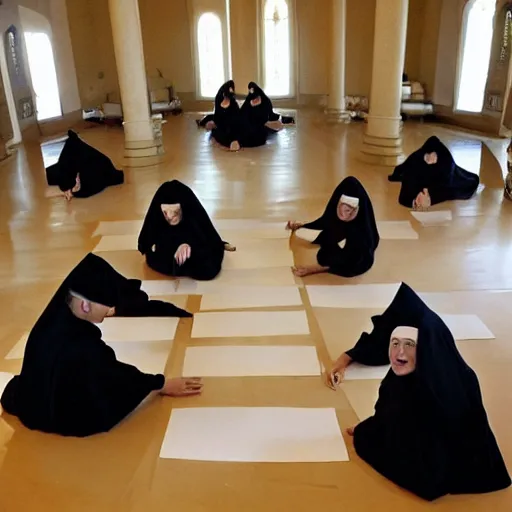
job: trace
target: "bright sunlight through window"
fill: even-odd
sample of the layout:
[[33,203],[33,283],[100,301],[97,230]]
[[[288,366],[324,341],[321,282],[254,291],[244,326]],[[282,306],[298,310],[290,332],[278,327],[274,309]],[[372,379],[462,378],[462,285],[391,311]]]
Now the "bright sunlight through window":
[[288,4],[286,0],[266,0],[264,11],[264,64],[265,92],[270,96],[277,97],[290,95],[291,91],[290,76],[291,61],[290,48],[290,28]]
[[43,120],[61,116],[62,114],[59,91],[52,47],[50,39],[46,33],[25,32],[25,36],[30,72],[33,86],[36,97],[37,119]]
[[199,74],[200,82],[200,96],[207,98],[214,98],[220,86],[226,81],[224,59],[222,26],[220,18],[216,15],[212,13],[203,13],[198,21],[197,33],[198,41]]
[[474,112],[481,112],[483,107],[485,90],[490,59],[493,30],[493,19],[497,0],[472,0],[467,4],[465,14],[466,26],[465,37],[463,43],[462,63],[456,108],[463,111]]

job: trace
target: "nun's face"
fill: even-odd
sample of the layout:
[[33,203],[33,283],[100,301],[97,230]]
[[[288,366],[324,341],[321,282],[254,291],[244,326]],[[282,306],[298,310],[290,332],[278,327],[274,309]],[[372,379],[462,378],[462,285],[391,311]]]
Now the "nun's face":
[[223,101],[221,103],[221,107],[225,109],[226,109],[230,106],[231,102],[230,98],[224,97]]
[[358,211],[358,207],[354,207],[342,202],[340,202],[337,207],[337,214],[339,219],[345,222],[349,222],[353,220],[357,215]]
[[424,160],[428,165],[432,165],[437,163],[437,154],[436,152],[432,152],[430,153],[426,153],[424,156]]
[[398,376],[404,376],[408,375],[414,371],[416,367],[416,356],[417,342],[411,339],[407,338],[392,337],[389,349],[389,356],[393,372]]
[[169,225],[174,226],[180,223],[182,219],[182,211],[181,206],[178,202],[177,204],[162,204],[161,209],[164,216]]

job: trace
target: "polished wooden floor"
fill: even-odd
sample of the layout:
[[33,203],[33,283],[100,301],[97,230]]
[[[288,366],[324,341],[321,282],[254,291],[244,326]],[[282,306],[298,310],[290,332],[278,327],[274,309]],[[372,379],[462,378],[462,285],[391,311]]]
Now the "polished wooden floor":
[[[347,437],[351,462],[335,464],[251,464],[191,462],[159,459],[158,455],[172,406],[282,406],[335,407],[343,429],[357,423],[356,408],[363,407],[376,390],[376,382],[348,383],[338,392],[329,391],[319,379],[309,378],[229,378],[206,379],[204,396],[183,401],[156,399],[109,433],[87,439],[66,439],[29,431],[5,414],[0,420],[0,511],[5,512],[131,512],[176,510],[181,512],[302,511],[324,510],[412,512],[430,510],[432,506],[393,486],[358,459]],[[91,236],[100,220],[141,219],[159,183],[176,177],[192,186],[214,218],[264,218],[269,220],[308,219],[321,212],[334,187],[345,175],[357,175],[370,193],[378,220],[412,220],[408,210],[397,205],[398,186],[387,182],[390,169],[369,166],[359,161],[363,124],[326,125],[319,114],[299,111],[297,126],[283,131],[265,147],[232,154],[211,146],[206,133],[196,129],[192,115],[169,119],[164,131],[167,160],[157,167],[126,171],[126,184],[85,200],[76,199],[68,204],[63,198],[47,199],[42,151],[38,144],[21,147],[15,156],[0,166],[0,371],[18,372],[21,362],[3,359],[22,334],[31,327],[62,278],[98,241]],[[421,237],[415,241],[382,240],[373,269],[353,283],[379,283],[404,281],[420,292],[430,292],[431,304],[447,313],[477,313],[497,337],[493,340],[464,342],[459,349],[478,374],[490,420],[508,465],[512,470],[512,345],[509,319],[512,302],[512,204],[503,200],[503,168],[507,141],[487,139],[443,127],[417,123],[405,124],[404,143],[407,154],[435,133],[450,147],[459,165],[480,174],[483,187],[472,200],[444,205],[453,211],[453,221],[449,226],[424,228],[413,222]],[[361,331],[371,313],[360,310],[338,316],[327,310],[314,311],[305,299],[313,339],[323,360],[334,356]],[[438,511],[512,511],[512,490],[484,496],[445,497],[434,504]],[[120,166],[122,162],[123,136],[119,129],[99,127],[81,132],[83,138],[110,156]],[[104,254],[116,268],[129,277],[159,278],[146,268],[137,252]],[[190,338],[190,319],[181,324],[167,368],[172,373],[179,371],[185,347]],[[292,243],[296,263],[313,261],[314,251],[296,239]],[[347,280],[323,274],[302,280],[306,283],[337,284]],[[55,156],[56,145],[43,147],[47,160]],[[189,297],[188,308],[197,310],[198,298]]]

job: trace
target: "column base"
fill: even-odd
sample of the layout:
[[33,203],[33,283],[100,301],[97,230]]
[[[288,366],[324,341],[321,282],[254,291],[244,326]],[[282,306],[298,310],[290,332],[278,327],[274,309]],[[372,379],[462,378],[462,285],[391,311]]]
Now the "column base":
[[343,123],[347,124],[351,122],[351,117],[349,112],[345,110],[336,109],[332,108],[327,108],[325,111],[326,119],[328,123]]
[[156,165],[162,162],[165,152],[161,138],[160,140],[144,141],[131,141],[125,143],[124,160],[124,165],[127,167],[146,167]]
[[363,162],[375,165],[388,166],[395,166],[400,164],[405,160],[405,156],[402,151],[402,141],[401,137],[395,138],[384,138],[372,136],[365,134],[363,138],[363,145],[360,157]]

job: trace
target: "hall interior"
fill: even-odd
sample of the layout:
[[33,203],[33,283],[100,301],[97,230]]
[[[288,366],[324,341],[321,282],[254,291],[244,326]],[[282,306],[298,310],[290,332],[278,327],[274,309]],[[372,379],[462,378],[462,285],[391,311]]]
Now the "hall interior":
[[[358,457],[346,430],[372,414],[382,376],[345,380],[336,392],[326,387],[321,372],[371,327],[370,317],[383,312],[399,282],[408,283],[433,310],[454,322],[458,350],[478,376],[488,417],[506,464],[512,465],[512,409],[509,395],[512,354],[507,321],[512,294],[511,257],[512,202],[503,197],[512,117],[509,98],[511,5],[505,0],[178,0],[3,0],[0,4],[0,197],[0,382],[21,371],[25,338],[60,283],[89,251],[97,253],[124,275],[166,290],[156,295],[194,313],[195,317],[174,322],[170,334],[158,334],[159,323],[126,324],[124,334],[110,342],[128,361],[175,376],[183,375],[188,351],[199,348],[312,348],[318,368],[310,374],[254,369],[244,375],[245,360],[223,368],[208,368],[203,395],[185,399],[158,398],[143,405],[110,432],[83,439],[61,437],[30,430],[4,412],[0,418],[0,509],[7,511],[158,511],[313,510],[320,507],[403,512],[424,511],[433,506],[387,481]],[[148,268],[142,256],[125,241],[135,237],[154,193],[163,182],[176,179],[192,187],[221,233],[238,247],[218,278],[208,283],[172,281]],[[315,264],[316,247],[284,229],[289,219],[311,220],[320,215],[338,182],[355,175],[370,194],[381,237],[373,268],[361,276],[348,279],[326,273],[300,278],[293,275],[291,265]],[[275,414],[261,420],[260,431],[276,420],[272,451],[262,455],[256,442],[251,459],[195,460],[164,455],[170,417],[180,411],[238,410],[264,412],[271,407]],[[433,135],[440,137],[459,166],[479,176],[480,186],[472,199],[433,206],[444,221],[431,222],[397,203],[400,185],[387,180],[394,168]],[[270,138],[265,146],[230,153],[213,144],[210,135],[194,122],[213,109],[213,97],[221,83],[232,78],[242,99],[251,80],[268,89],[276,111],[294,116],[296,122]],[[50,192],[44,169],[58,160],[69,128],[125,171],[125,183],[89,198],[68,200]],[[332,412],[347,460],[317,460],[293,437],[302,433],[300,421],[283,429],[276,419],[302,410]],[[434,505],[441,511],[509,511],[512,497],[510,489],[489,494],[441,497]],[[193,430],[183,446],[217,444],[235,449],[245,438],[202,423],[201,443]],[[417,103],[432,106],[427,116],[403,115],[415,86]],[[179,110],[158,115],[148,105],[174,99]],[[126,329],[141,332],[142,340],[126,342]],[[204,323],[202,334],[197,330],[208,315],[220,315],[218,323]],[[286,367],[286,356],[269,366]]]

